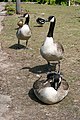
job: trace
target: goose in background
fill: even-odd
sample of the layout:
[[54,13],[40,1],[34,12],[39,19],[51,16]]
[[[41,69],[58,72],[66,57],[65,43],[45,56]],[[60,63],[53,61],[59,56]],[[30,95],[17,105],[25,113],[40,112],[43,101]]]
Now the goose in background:
[[36,20],[37,24],[39,24],[41,28],[44,24],[46,24],[44,23],[48,21],[43,18],[38,17]]
[[24,23],[23,24],[23,19],[20,19],[17,23],[18,27],[21,28],[22,27]]
[[[49,73],[47,76],[47,78],[42,80],[41,76],[38,80],[35,81],[33,85],[33,89],[34,93],[38,99],[44,103],[48,104],[52,104],[57,103],[64,99],[67,95],[69,91],[69,86],[66,80],[61,77],[59,73],[55,72],[56,73]],[[57,82],[57,86],[55,86],[56,84]]]
[[50,61],[57,62],[58,62],[58,72],[60,72],[60,61],[63,57],[64,49],[62,45],[58,42],[55,42],[53,36],[54,29],[56,21],[56,20],[55,16],[49,16],[48,18],[48,22],[50,22],[50,26],[48,31],[47,36],[45,40],[40,49],[40,52],[42,56],[48,63],[48,65],[50,65]]
[[20,17],[25,17],[25,22],[22,27],[20,27],[17,31],[16,35],[18,39],[18,47],[20,44],[20,40],[26,40],[26,48],[28,48],[27,45],[28,41],[31,36],[31,31],[29,25],[29,23],[30,17],[28,13],[26,13],[22,16]]

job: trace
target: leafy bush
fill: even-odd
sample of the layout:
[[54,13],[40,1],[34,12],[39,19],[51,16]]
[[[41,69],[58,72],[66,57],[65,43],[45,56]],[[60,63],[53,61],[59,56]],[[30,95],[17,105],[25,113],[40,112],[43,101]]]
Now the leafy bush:
[[55,0],[48,0],[47,3],[51,5],[54,4],[55,6]]
[[36,1],[40,4],[45,4],[46,2],[46,0],[38,0]]
[[[21,2],[36,2],[40,4],[45,4],[46,3],[52,5],[57,5],[55,4],[62,5],[67,5],[67,0],[21,0]],[[75,3],[76,2],[80,3],[80,0],[70,0],[71,5]],[[9,10],[10,12],[15,10],[13,9],[15,8],[10,8],[8,9],[12,9],[14,10]],[[12,2],[16,2],[16,0],[11,0]],[[10,6],[8,5],[10,4],[6,5],[6,8]],[[8,1],[6,0],[1,0],[4,1]]]
[[12,0],[12,2],[16,2],[16,0]]
[[74,0],[76,1],[80,3],[80,0]]
[[6,10],[8,15],[13,15],[15,13],[15,9],[12,3],[9,3],[5,5],[5,10]]
[[75,2],[80,3],[80,0],[75,0]]

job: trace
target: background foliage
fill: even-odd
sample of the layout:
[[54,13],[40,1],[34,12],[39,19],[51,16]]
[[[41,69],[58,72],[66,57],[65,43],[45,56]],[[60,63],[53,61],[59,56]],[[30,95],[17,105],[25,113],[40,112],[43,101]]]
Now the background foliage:
[[[53,5],[51,4],[55,5],[57,4],[60,5],[67,5],[67,1],[69,0],[21,0],[21,2],[36,2],[40,4],[45,4],[45,3]],[[80,4],[80,0],[70,0],[71,4],[78,3]],[[4,2],[2,1],[7,2],[8,2],[8,0],[1,0],[0,2]],[[11,0],[11,2],[16,2],[16,0]]]

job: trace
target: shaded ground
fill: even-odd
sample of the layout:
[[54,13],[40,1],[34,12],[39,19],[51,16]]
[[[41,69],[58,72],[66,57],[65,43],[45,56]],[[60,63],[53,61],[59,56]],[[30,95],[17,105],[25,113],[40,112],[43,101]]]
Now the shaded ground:
[[[80,24],[79,19],[80,7],[75,8],[75,7],[68,8],[66,7],[56,7],[44,5],[36,5],[32,4],[32,5],[26,4],[27,9],[31,10],[30,13],[31,19],[30,24],[32,32],[32,36],[28,44],[29,47],[32,47],[32,50],[28,50],[24,49],[25,41],[21,41],[21,49],[17,49],[17,39],[15,33],[16,33],[15,28],[18,26],[15,24],[18,20],[18,16],[17,15],[11,16],[6,16],[4,23],[4,28],[1,34],[0,38],[2,49],[0,52],[0,107],[5,109],[0,109],[0,119],[3,120],[56,120],[80,120],[80,80],[79,82],[80,76],[80,39],[80,33],[79,29]],[[46,35],[46,34],[49,24],[45,24],[44,27],[37,27],[37,25],[35,22],[35,18],[39,16],[42,16],[46,18],[46,17],[50,15],[51,14],[55,14],[58,20],[57,21],[54,37],[63,44],[65,49],[65,53],[64,58],[61,64],[61,69],[70,86],[70,91],[68,95],[64,100],[57,104],[51,105],[46,105],[40,102],[35,96],[32,89],[33,84],[36,79],[38,79],[38,76],[41,75],[46,78],[46,74],[48,71],[47,67],[46,62],[41,56],[39,52],[39,49]],[[44,16],[43,16],[42,12],[45,12]],[[37,12],[36,13],[35,6],[37,10]],[[48,10],[48,12],[45,11]]]

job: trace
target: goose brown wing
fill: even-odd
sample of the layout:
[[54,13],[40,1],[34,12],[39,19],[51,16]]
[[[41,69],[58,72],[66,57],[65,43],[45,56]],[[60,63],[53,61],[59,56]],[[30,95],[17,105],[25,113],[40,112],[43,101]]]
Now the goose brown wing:
[[68,90],[69,86],[66,80],[62,78],[62,82],[64,90]]
[[64,53],[64,49],[61,43],[57,42],[57,49],[63,53]]

